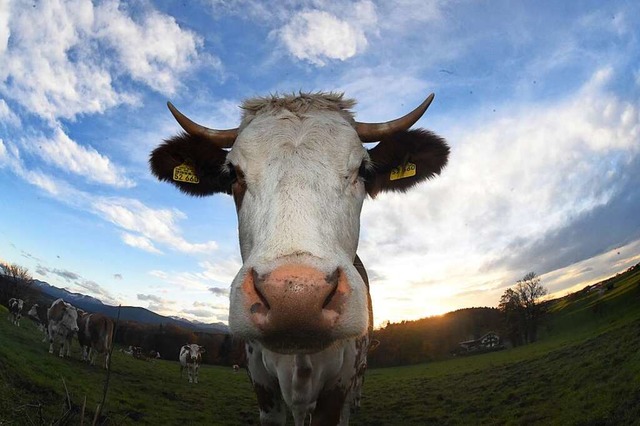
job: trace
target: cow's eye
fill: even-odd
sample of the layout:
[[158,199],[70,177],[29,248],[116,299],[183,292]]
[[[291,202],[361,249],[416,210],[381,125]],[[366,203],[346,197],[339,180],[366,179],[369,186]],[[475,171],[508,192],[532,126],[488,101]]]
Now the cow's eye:
[[227,168],[231,185],[236,185],[240,187],[246,187],[245,176],[243,171],[238,166],[228,163]]
[[362,178],[364,181],[368,181],[373,178],[375,174],[373,165],[372,165],[370,161],[367,160],[363,160],[359,168],[358,174],[360,178]]
[[227,176],[228,181],[232,183],[234,183],[237,179],[237,174],[236,169],[234,165],[230,163],[226,163],[224,167],[224,172]]

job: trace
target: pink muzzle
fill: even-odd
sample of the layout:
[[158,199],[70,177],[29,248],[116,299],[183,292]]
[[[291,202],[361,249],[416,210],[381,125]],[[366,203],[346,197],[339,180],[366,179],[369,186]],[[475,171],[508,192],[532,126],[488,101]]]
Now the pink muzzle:
[[307,351],[312,352],[320,350],[332,343],[334,339],[332,331],[340,320],[343,309],[351,290],[346,276],[340,268],[328,275],[317,269],[303,264],[285,264],[264,275],[260,275],[250,268],[241,285],[241,291],[244,297],[246,311],[252,322],[261,334],[259,340],[268,348],[278,352]]

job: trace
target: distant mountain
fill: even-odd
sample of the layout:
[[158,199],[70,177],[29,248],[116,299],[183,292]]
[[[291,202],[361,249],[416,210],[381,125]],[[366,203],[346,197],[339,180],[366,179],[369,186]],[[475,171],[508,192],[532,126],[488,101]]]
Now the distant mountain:
[[[196,332],[220,333],[229,334],[228,326],[222,323],[207,323],[191,321],[178,317],[171,317],[163,316],[142,307],[126,306],[122,306],[120,310],[120,321],[134,321],[146,324],[156,325],[165,324],[172,324]],[[115,319],[118,314],[118,307],[104,304],[100,300],[93,297],[73,292],[53,286],[44,281],[34,280],[34,286],[40,289],[42,293],[46,295],[53,300],[60,298],[85,311],[92,312],[101,313]]]

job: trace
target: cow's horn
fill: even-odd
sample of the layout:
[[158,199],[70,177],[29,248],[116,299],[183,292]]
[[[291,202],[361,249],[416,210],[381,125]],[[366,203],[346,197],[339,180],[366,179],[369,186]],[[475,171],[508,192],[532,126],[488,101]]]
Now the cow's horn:
[[223,130],[219,130],[211,129],[196,123],[191,120],[179,111],[171,102],[167,102],[167,105],[172,114],[180,125],[189,135],[202,137],[212,142],[216,146],[220,148],[228,148],[232,147],[238,134],[238,128]]
[[362,142],[376,142],[397,132],[407,130],[420,119],[434,99],[434,95],[432,92],[424,102],[411,112],[400,118],[390,121],[382,123],[366,123],[356,122],[356,131]]

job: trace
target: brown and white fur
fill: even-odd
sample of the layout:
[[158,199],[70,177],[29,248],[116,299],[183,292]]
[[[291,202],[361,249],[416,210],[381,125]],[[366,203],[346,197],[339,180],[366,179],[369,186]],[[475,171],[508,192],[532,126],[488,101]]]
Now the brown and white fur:
[[97,353],[104,355],[104,368],[108,369],[114,329],[114,324],[111,319],[102,314],[96,313],[85,313],[78,316],[77,324],[78,326],[78,340],[82,350],[82,359],[94,366]]
[[78,331],[77,320],[77,311],[75,307],[61,299],[56,299],[47,311],[48,325],[48,333],[50,344],[49,353],[53,354],[56,345],[60,345],[59,353],[59,357],[70,356],[70,348],[73,336]]
[[36,325],[43,333],[43,338],[42,342],[46,342],[48,339],[48,325],[47,312],[48,308],[45,306],[41,306],[37,303],[30,308],[27,315]]
[[20,325],[20,320],[22,316],[22,311],[24,303],[22,299],[15,298],[11,298],[8,305],[9,309],[9,314],[8,319],[13,324],[19,327]]
[[198,374],[200,365],[202,361],[202,355],[205,351],[205,348],[196,344],[188,344],[181,347],[179,358],[181,368],[180,369],[180,374],[182,378],[184,368],[187,369],[189,383],[198,383]]
[[[439,173],[447,162],[449,149],[444,140],[427,130],[407,130],[422,115],[433,98],[429,97],[421,106],[400,120],[375,126],[376,132],[367,131],[373,126],[356,122],[350,109],[355,103],[334,92],[250,99],[242,105],[244,112],[240,128],[224,132],[206,130],[172,109],[175,117],[188,132],[170,139],[152,153],[150,160],[152,171],[159,179],[170,182],[186,193],[199,196],[221,193],[232,194],[237,209],[240,250],[243,263],[231,285],[229,325],[233,334],[247,341],[248,370],[258,399],[262,424],[285,424],[287,407],[292,411],[296,425],[302,425],[310,418],[313,425],[348,424],[350,402],[370,344],[372,313],[368,288],[356,255],[360,229],[360,212],[365,198],[386,191],[403,191]],[[174,168],[186,164],[199,179],[198,183],[173,181]],[[392,169],[411,164],[415,174],[391,180]],[[374,148],[367,150],[362,141],[380,141]]]

